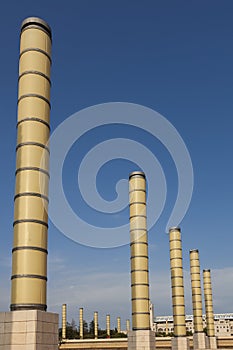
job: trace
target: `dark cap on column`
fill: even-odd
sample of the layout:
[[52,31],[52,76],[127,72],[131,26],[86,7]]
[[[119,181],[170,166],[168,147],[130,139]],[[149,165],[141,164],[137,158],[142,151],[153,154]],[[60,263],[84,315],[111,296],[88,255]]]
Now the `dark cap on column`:
[[132,177],[136,176],[137,177],[141,177],[145,178],[145,173],[141,171],[134,171],[129,174],[129,179]]
[[30,26],[39,27],[43,29],[43,30],[47,32],[47,33],[51,38],[51,29],[49,25],[45,21],[40,18],[36,17],[27,17],[22,23],[21,28],[21,32],[26,28]]
[[180,227],[176,226],[169,228],[169,232],[174,231],[181,231]]

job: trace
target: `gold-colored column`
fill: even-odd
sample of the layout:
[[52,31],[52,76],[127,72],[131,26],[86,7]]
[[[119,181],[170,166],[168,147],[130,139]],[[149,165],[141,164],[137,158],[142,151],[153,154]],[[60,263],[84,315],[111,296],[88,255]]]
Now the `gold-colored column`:
[[128,318],[126,321],[126,331],[129,332],[130,330],[130,321]]
[[68,305],[64,304],[62,306],[62,339],[66,339],[66,334],[67,318],[67,306]]
[[[16,152],[16,178],[14,204],[14,238],[12,254],[12,263],[11,310],[28,310],[33,309],[46,310],[47,260],[47,238],[48,220],[47,209],[48,205],[49,159],[49,150],[47,144],[49,138],[50,128],[49,124],[50,108],[51,31],[47,23],[38,18],[29,18],[22,22],[21,32],[19,70],[18,103],[17,143]],[[46,160],[41,164],[42,154],[46,152]]]
[[183,277],[182,254],[182,250],[181,235],[180,228],[174,227],[169,230],[170,248],[170,261],[171,275],[172,297],[173,312],[174,326],[174,337],[186,337],[185,311],[184,290]]
[[117,317],[117,332],[120,333],[121,333],[121,318],[119,317]]
[[98,337],[98,313],[96,310],[94,313],[94,338],[97,339]]
[[108,313],[106,316],[106,329],[107,337],[110,338],[110,316]]
[[149,282],[148,259],[148,246],[147,235],[146,212],[146,184],[145,173],[138,171],[130,173],[129,179],[130,221],[130,235],[131,257],[131,280],[132,314],[132,330],[150,330],[149,294]]
[[197,249],[193,250],[190,250],[190,271],[191,277],[192,299],[193,308],[194,326],[194,332],[197,333],[203,332],[202,307],[202,296],[201,287],[200,270],[199,253]]
[[80,339],[83,339],[83,308],[80,308],[79,311],[79,333]]
[[204,289],[205,305],[206,317],[207,335],[210,337],[215,337],[214,318],[213,308],[212,291],[211,274],[209,269],[207,270],[203,270],[203,279]]

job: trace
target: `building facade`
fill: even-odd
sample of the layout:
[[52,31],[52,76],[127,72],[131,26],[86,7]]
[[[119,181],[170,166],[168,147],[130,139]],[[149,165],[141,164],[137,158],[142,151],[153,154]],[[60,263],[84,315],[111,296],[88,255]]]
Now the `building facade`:
[[[218,336],[233,336],[233,313],[226,313],[222,314],[214,314],[215,335]],[[152,327],[153,328],[151,329],[157,333],[164,333],[167,335],[174,332],[173,316],[158,316],[154,318],[154,322]],[[194,332],[193,315],[186,315],[185,321],[186,325],[186,330],[193,333]],[[203,326],[205,329],[206,325],[206,318],[204,314],[203,316]]]

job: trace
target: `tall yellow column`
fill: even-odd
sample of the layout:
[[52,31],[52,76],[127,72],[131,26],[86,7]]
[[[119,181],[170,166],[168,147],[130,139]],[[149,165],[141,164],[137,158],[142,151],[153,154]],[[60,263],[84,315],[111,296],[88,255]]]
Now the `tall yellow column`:
[[94,338],[97,339],[98,339],[98,313],[96,310],[94,313]]
[[[50,131],[49,121],[50,111],[50,76],[51,54],[51,30],[47,23],[38,18],[28,18],[22,23],[21,32],[19,68],[17,141],[16,154],[16,176],[14,214],[14,238],[12,254],[12,263],[11,310],[46,310],[47,256],[47,237],[48,221],[47,208],[48,204],[49,160],[49,150],[47,144]],[[41,164],[42,153],[45,152],[47,159]]]
[[146,184],[145,173],[138,171],[131,173],[129,177],[130,220],[130,235],[131,257],[131,278],[132,312],[132,330],[149,330],[150,328],[149,295],[149,282],[148,259],[147,225],[146,222]]
[[130,330],[130,321],[128,318],[126,321],[126,331],[129,332]]
[[173,340],[172,347],[175,349],[187,349],[189,346],[186,336],[185,311],[184,289],[183,276],[182,251],[181,232],[179,227],[173,227],[169,229],[170,251],[170,262],[171,276],[172,298],[173,313],[174,325],[174,333],[175,339]]
[[110,314],[106,315],[106,329],[107,337],[110,338],[110,315],[108,315]]
[[212,288],[211,277],[211,273],[209,269],[205,269],[204,271],[203,269],[203,282],[204,288],[205,306],[206,316],[207,334],[209,338],[209,347],[212,349],[216,349],[217,347],[215,334],[214,321],[213,305]]
[[64,304],[62,306],[62,339],[66,339],[66,334],[67,318],[67,306],[68,305]]
[[83,308],[80,308],[79,311],[79,331],[80,339],[83,339]]
[[120,333],[121,333],[121,318],[119,317],[117,317],[117,332]]
[[149,292],[149,280],[148,257],[147,223],[146,208],[146,181],[145,174],[140,171],[134,171],[129,176],[129,195],[130,227],[131,268],[131,290],[132,312],[132,331],[128,331],[128,350],[141,350],[143,345],[144,350],[155,350],[155,334],[150,328]]
[[206,344],[205,337],[205,333],[203,332],[202,305],[202,300],[201,283],[200,272],[199,251],[196,249],[190,251],[190,270],[191,278],[192,298],[193,310],[194,326],[193,345],[194,349],[201,349],[205,348]]

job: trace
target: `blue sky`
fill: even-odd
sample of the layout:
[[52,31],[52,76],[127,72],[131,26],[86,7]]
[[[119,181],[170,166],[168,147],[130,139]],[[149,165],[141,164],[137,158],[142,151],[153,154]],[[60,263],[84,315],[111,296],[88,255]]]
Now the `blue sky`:
[[[2,311],[8,310],[10,302],[10,286],[15,158],[18,62],[20,25],[23,19],[29,16],[39,16],[48,22],[53,31],[51,117],[52,132],[71,115],[84,108],[98,104],[112,102],[130,102],[148,107],[160,113],[172,123],[182,137],[191,156],[194,174],[194,189],[191,203],[187,213],[180,225],[182,229],[187,304],[186,311],[191,314],[191,293],[189,283],[189,249],[199,248],[202,268],[212,268],[215,312],[232,312],[233,261],[232,256],[232,226],[233,222],[232,207],[233,189],[232,174],[233,124],[232,120],[233,56],[232,36],[233,32],[233,1],[134,1],[70,0],[63,2],[42,1],[35,3],[30,1],[4,2],[1,8],[1,92],[2,126],[0,130],[1,154],[0,200],[1,212],[0,261],[0,307]],[[48,310],[60,312],[62,302],[68,304],[69,317],[77,320],[78,308],[84,306],[84,318],[90,321],[95,310],[99,311],[100,324],[103,326],[106,313],[112,314],[112,327],[116,322],[117,316],[121,316],[123,324],[130,317],[129,246],[107,249],[97,249],[78,244],[68,239],[50,221],[48,269]],[[64,163],[63,176],[64,191],[73,209],[91,224],[116,226],[127,223],[128,213],[127,208],[115,215],[102,215],[87,207],[80,197],[77,185],[78,166],[86,153],[99,142],[118,137],[132,139],[141,143],[155,154],[163,169],[167,183],[167,194],[165,208],[156,224],[149,232],[151,299],[155,306],[156,315],[171,314],[171,308],[168,237],[165,233],[165,228],[176,199],[178,182],[175,165],[166,148],[157,140],[145,132],[132,127],[110,125],[91,130],[73,145]],[[106,200],[113,200],[116,196],[115,185],[118,180],[128,178],[128,173],[138,167],[131,162],[117,159],[104,165],[97,177],[97,189]]]

